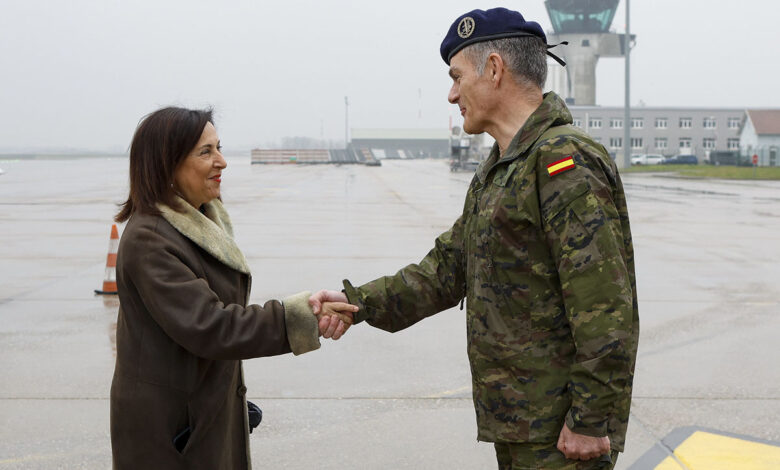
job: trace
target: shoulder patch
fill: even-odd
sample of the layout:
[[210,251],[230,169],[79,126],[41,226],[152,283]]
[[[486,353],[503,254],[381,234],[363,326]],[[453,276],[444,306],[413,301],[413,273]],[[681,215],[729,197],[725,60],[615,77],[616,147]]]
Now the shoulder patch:
[[553,176],[576,167],[574,162],[573,155],[568,156],[547,166],[547,170],[550,176]]

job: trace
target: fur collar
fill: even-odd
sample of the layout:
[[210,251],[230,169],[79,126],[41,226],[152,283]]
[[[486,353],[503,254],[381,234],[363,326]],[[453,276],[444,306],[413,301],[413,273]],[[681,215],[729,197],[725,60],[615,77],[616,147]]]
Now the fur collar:
[[220,200],[215,199],[203,205],[205,214],[196,209],[180,197],[176,196],[178,202],[185,212],[178,212],[163,204],[157,205],[164,219],[172,225],[176,230],[224,264],[249,276],[250,272],[246,259],[233,239],[233,231],[230,219]]

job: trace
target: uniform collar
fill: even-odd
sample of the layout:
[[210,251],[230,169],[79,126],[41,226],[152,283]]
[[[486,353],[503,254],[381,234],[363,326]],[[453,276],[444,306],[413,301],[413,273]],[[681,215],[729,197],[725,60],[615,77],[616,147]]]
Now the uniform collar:
[[549,92],[544,95],[543,102],[529,117],[513,138],[501,158],[497,142],[495,143],[486,161],[478,168],[477,173],[481,183],[485,182],[486,177],[495,166],[501,163],[513,160],[525,154],[544,132],[551,127],[572,123],[572,116],[563,100],[553,92]]

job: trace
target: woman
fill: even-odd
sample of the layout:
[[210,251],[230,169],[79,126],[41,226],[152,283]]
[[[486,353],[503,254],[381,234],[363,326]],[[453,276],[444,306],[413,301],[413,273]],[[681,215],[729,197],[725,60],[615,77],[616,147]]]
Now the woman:
[[[130,195],[115,218],[119,222],[128,221],[118,248],[117,279],[120,302],[117,329],[117,359],[111,391],[111,436],[115,469],[241,469],[250,467],[246,392],[240,359],[289,353],[300,354],[319,348],[319,325],[308,303],[307,291],[279,301],[247,306],[252,278],[246,261],[232,237],[232,224],[219,198],[222,172],[226,166],[210,112],[170,107],[149,114],[137,127],[130,150]],[[337,305],[338,310],[355,311],[350,305]],[[336,340],[345,328],[333,335]]]

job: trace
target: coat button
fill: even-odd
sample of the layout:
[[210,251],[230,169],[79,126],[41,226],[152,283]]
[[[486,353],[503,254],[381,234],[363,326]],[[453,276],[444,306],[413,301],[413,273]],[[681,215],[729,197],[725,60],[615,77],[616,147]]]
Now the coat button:
[[237,392],[238,396],[243,397],[246,395],[247,388],[244,384],[237,389]]

